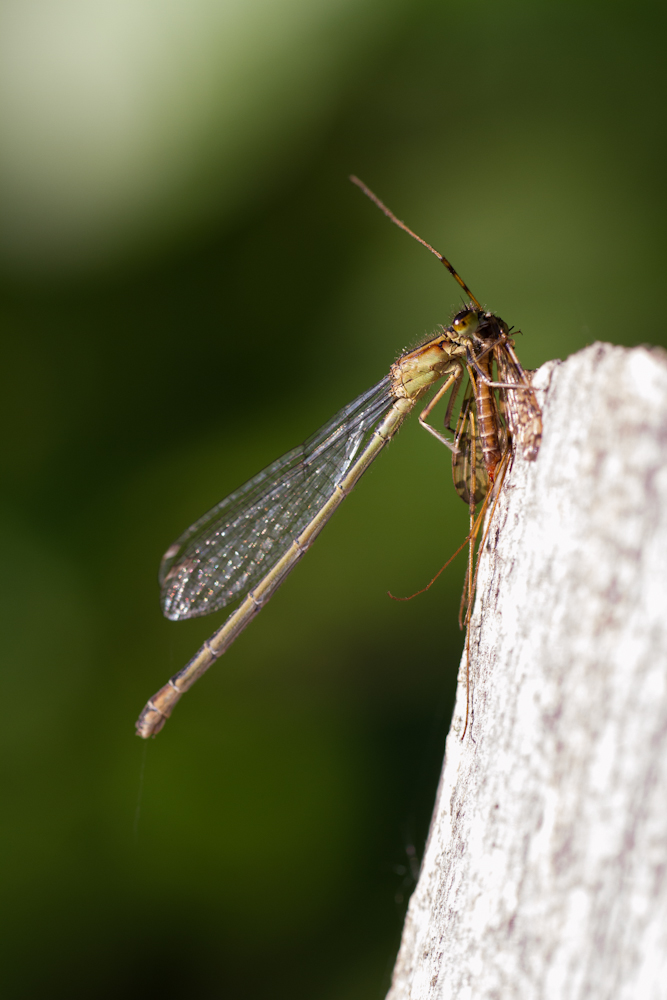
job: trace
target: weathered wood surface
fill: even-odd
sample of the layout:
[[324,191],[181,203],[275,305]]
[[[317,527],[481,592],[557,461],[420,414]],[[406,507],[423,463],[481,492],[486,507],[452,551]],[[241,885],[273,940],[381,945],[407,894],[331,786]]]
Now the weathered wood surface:
[[497,508],[482,559],[471,635],[472,717],[464,742],[460,741],[466,686],[461,683],[430,835],[417,888],[410,903],[389,1000],[663,1000],[667,995],[667,355],[658,350],[595,344],[564,362],[550,362],[536,376],[535,384],[549,387],[544,400],[544,438],[538,460],[530,465],[517,457]]

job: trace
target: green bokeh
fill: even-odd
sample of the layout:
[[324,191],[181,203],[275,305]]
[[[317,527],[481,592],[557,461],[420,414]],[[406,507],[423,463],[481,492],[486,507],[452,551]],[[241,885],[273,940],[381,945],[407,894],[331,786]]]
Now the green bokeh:
[[[665,17],[658,4],[477,2],[407,5],[365,63],[335,42],[340,85],[292,145],[280,145],[271,129],[261,155],[281,162],[277,178],[244,192],[238,211],[214,211],[136,238],[107,265],[70,272],[15,270],[3,282],[2,592],[3,744],[2,996],[288,997],[292,1000],[374,1000],[386,990],[410,887],[409,852],[423,849],[451,709],[462,640],[455,623],[463,565],[453,566],[430,592],[405,605],[386,598],[422,587],[465,536],[466,509],[453,493],[447,454],[412,422],[379,460],[281,591],[225,658],[186,698],[161,736],[147,746],[133,737],[133,722],[147,697],[187,660],[223,617],[174,625],[160,618],[155,574],[162,552],[192,520],[382,376],[397,353],[452,315],[459,291],[436,261],[389,224],[345,179],[356,172],[420,233],[449,255],[477,296],[524,332],[518,347],[527,367],[565,356],[594,340],[664,343]],[[213,174],[214,151],[199,172]]]

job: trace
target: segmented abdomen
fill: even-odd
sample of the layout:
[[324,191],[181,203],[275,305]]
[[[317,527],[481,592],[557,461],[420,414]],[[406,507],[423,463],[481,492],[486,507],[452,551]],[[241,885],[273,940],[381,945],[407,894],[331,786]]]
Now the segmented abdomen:
[[[496,403],[493,394],[493,389],[478,377],[475,381],[475,392],[478,426],[478,432],[481,443],[484,464],[487,470],[490,480],[493,481],[495,470],[500,461],[502,456],[499,437],[499,426]],[[478,366],[487,378],[491,381],[491,355],[478,360]]]

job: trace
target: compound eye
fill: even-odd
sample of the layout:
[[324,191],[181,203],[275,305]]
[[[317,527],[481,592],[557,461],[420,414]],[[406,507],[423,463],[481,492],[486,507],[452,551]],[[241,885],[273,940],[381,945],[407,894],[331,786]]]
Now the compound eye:
[[459,332],[467,328],[470,322],[471,313],[470,310],[465,310],[456,315],[451,325]]
[[474,311],[469,309],[459,312],[452,321],[452,327],[456,333],[465,335],[473,333],[479,322],[478,314]]

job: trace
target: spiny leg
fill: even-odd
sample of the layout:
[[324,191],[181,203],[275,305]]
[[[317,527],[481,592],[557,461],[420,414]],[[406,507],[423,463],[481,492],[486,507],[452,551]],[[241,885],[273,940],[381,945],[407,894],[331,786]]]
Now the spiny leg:
[[474,368],[476,374],[480,380],[490,387],[532,392],[535,392],[534,386],[528,384],[495,382],[489,379],[479,366],[478,361],[493,348],[497,346],[502,341],[497,341],[476,357],[468,347],[466,354],[468,365]]
[[444,435],[431,425],[427,423],[426,419],[438,403],[451,388],[453,397],[448,405],[446,417],[446,426],[451,419],[451,410],[453,409],[454,401],[459,389],[464,369],[457,365],[457,370],[450,376],[418,416],[419,424],[442,443],[446,445],[454,454],[458,454],[458,448],[455,442],[449,441]]
[[461,366],[458,378],[453,386],[445,414],[443,424],[446,430],[454,433],[454,428],[452,428],[451,424],[454,407],[460,387],[463,374],[463,370]]

